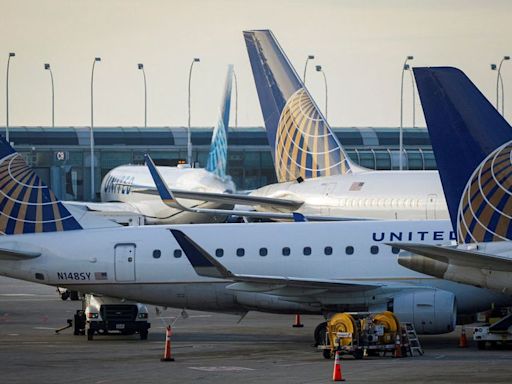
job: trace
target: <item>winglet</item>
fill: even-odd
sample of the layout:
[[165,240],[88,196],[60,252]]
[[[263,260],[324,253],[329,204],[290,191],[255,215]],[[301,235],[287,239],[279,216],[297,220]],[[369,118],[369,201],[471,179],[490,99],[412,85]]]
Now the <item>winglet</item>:
[[147,167],[148,167],[159,194],[163,202],[167,205],[175,204],[176,202],[174,197],[156,167],[152,159],[149,154],[145,154],[144,156]]
[[232,278],[234,275],[220,263],[211,256],[207,251],[202,248],[189,237],[180,230],[170,229],[171,232],[182,249],[191,264],[198,275],[207,277],[220,278]]
[[298,212],[294,212],[292,213],[294,221],[295,222],[306,222],[308,221],[304,215]]

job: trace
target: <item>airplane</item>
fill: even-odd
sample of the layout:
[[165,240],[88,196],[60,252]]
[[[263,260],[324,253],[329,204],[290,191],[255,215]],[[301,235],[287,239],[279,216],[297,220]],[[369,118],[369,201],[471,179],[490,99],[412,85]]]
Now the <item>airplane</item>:
[[[251,192],[250,196],[295,200],[301,205],[293,210],[306,215],[327,215],[343,217],[360,217],[394,219],[448,219],[448,211],[437,171],[376,171],[363,168],[353,163],[350,159],[273,34],[270,30],[243,31],[267,133],[273,157],[278,183],[265,186]],[[269,209],[274,212],[284,212],[283,207],[254,207],[260,211]]]
[[[351,161],[270,30],[244,31],[245,39],[276,170],[279,182],[253,190],[248,195],[234,194],[229,190],[206,193],[200,190],[184,191],[181,187],[170,184],[175,196],[185,201],[166,207],[156,199],[149,200],[164,212],[180,213],[182,220],[173,218],[152,220],[159,223],[171,222],[175,223],[208,222],[207,216],[223,219],[229,214],[279,220],[290,220],[295,212],[301,213],[309,220],[402,219],[440,219],[449,218],[438,173],[434,171],[375,171],[358,166]],[[106,185],[102,184],[102,201],[123,201],[132,205],[140,199],[148,205],[147,194],[155,194],[148,172],[144,169],[144,178],[136,182],[129,179],[125,182],[120,177],[108,178],[118,171],[127,172],[124,166],[110,172],[103,182],[116,192],[112,195],[103,194]],[[251,206],[256,212],[236,210],[228,212],[235,205]],[[193,199],[201,201],[197,206],[192,203]],[[168,182],[170,177],[164,172],[164,176]],[[95,204],[87,204],[93,209]]]
[[457,68],[442,67],[438,68],[414,68],[414,73],[441,178],[447,199],[453,229],[457,235],[457,246],[446,247],[422,244],[392,244],[407,251],[399,256],[398,261],[401,265],[416,271],[441,278],[510,293],[512,286],[512,207],[510,198],[512,194],[511,174],[512,128],[464,73]]
[[[229,123],[233,69],[233,65],[228,65],[219,118],[213,133],[207,164],[205,168],[192,168],[186,164],[181,164],[175,167],[160,167],[160,170],[177,195],[183,198],[183,204],[188,207],[198,207],[230,209],[234,206],[231,201],[226,203],[223,199],[225,193],[232,193],[236,188],[230,177],[226,175],[227,155],[227,132]],[[124,165],[115,168],[106,174],[101,183],[101,203],[87,202],[65,202],[65,206],[84,206],[89,210],[106,216],[129,212],[142,215],[146,224],[207,222],[224,220],[226,216],[218,216],[195,214],[169,207],[161,203],[159,197],[153,193],[154,187],[146,167],[142,165]],[[204,196],[209,197],[209,201],[202,200]]]
[[[321,314],[326,316],[339,311],[372,311],[393,310],[401,321],[413,322],[419,333],[444,333],[454,330],[457,313],[472,313],[490,308],[491,304],[501,305],[510,304],[510,296],[424,275],[400,266],[396,261],[397,248],[388,247],[385,243],[395,240],[433,244],[445,243],[453,238],[448,220],[324,222],[286,222],[227,224],[162,225],[85,229],[27,165],[23,159],[4,139],[0,137],[0,232],[6,235],[0,237],[0,275],[87,293],[94,293],[162,306],[238,314],[242,315],[251,310],[285,314]],[[174,197],[163,181],[156,181],[159,191],[172,200]],[[213,265],[219,271],[215,277],[212,273],[212,258],[223,266]],[[318,342],[325,324],[320,324],[316,332]],[[160,175],[155,166],[152,174]]]

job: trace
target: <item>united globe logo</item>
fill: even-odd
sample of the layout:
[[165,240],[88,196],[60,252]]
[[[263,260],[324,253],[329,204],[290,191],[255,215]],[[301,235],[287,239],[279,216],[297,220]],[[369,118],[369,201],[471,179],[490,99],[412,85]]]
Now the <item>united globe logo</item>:
[[512,240],[512,228],[511,224],[512,216],[512,162],[511,158],[512,140],[498,148],[485,158],[472,174],[464,190],[459,206],[457,220],[458,224],[457,235],[459,243],[469,243]]
[[350,169],[347,159],[337,140],[306,90],[300,87],[288,100],[281,114],[276,135],[275,150],[275,160],[277,175],[279,182],[291,181],[296,180],[299,176],[305,179],[342,174],[347,173]]

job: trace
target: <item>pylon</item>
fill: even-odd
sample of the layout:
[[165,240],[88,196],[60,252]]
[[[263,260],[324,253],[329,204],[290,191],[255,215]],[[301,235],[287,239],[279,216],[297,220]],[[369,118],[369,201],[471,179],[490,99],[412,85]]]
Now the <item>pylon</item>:
[[337,350],[335,354],[334,368],[333,371],[333,381],[345,381],[342,376],[341,361],[341,352]]
[[468,342],[466,334],[465,329],[466,328],[462,327],[461,334],[459,340],[459,348],[467,348],[468,346]]
[[402,349],[400,335],[397,333],[395,341],[395,348],[393,357],[396,358],[401,358],[402,356]]
[[301,328],[305,326],[301,323],[301,319],[300,314],[296,314],[295,317],[295,323],[291,326],[295,328]]
[[161,361],[174,361],[174,358],[172,358],[171,353],[171,338],[172,332],[170,324],[166,329],[166,335],[164,353],[163,358],[162,356]]

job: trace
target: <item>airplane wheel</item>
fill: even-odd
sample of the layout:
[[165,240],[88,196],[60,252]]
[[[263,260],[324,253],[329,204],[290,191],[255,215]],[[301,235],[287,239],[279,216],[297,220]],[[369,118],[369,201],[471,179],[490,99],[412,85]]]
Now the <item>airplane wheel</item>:
[[314,334],[314,347],[316,347],[320,345],[326,345],[329,343],[325,341],[326,336],[327,326],[327,322],[323,322],[318,325],[315,329]]
[[79,300],[79,295],[77,291],[71,291],[70,295],[70,299],[73,301],[75,301]]
[[61,295],[61,299],[65,301],[66,300],[70,297],[70,295],[69,291],[65,290],[67,291],[62,292]]

